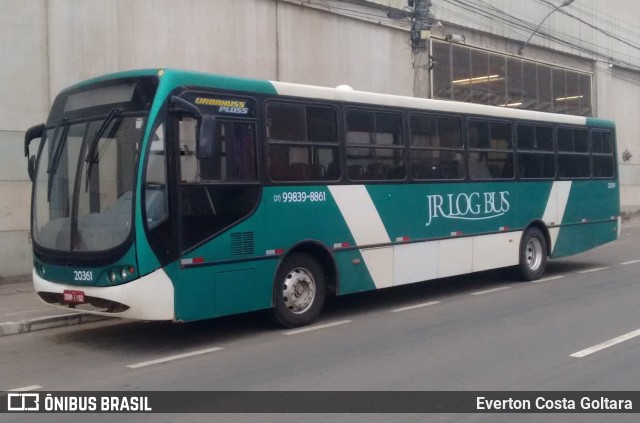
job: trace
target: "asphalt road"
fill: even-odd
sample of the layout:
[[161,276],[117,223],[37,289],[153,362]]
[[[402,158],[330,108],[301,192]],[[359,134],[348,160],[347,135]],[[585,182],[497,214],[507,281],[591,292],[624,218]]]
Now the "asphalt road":
[[[535,283],[516,282],[501,270],[334,299],[327,304],[320,323],[302,331],[286,331],[273,326],[264,312],[188,324],[125,322],[103,322],[0,338],[0,390],[27,389],[44,391],[179,390],[273,390],[281,391],[350,390],[438,390],[522,391],[527,390],[640,390],[640,328],[640,221],[636,220],[625,226],[620,240],[578,256],[550,262],[544,279]],[[82,422],[87,421],[186,422],[197,421],[270,422],[299,421],[346,422],[427,421],[509,422],[559,421],[566,422],[638,421],[638,415],[553,414],[521,415],[506,414],[422,415],[403,414],[331,415],[156,415],[42,415],[0,415],[0,421]]]

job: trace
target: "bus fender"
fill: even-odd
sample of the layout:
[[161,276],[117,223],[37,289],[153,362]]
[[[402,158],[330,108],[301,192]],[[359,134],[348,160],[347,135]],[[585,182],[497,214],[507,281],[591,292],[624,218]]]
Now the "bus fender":
[[[332,250],[322,243],[316,240],[302,240],[292,246],[281,256],[273,276],[277,275],[283,263],[294,253],[304,253],[314,258],[324,270],[326,279],[325,283],[328,290],[332,293],[338,292],[338,285],[339,281],[336,260]],[[275,305],[273,294],[272,296],[272,306]]]
[[[538,228],[542,232],[545,237],[546,242],[547,246],[547,256],[551,256],[552,251],[552,247],[550,234],[547,225],[540,219],[535,219],[530,222],[523,230],[523,235],[532,227]],[[522,242],[523,237],[520,241]]]

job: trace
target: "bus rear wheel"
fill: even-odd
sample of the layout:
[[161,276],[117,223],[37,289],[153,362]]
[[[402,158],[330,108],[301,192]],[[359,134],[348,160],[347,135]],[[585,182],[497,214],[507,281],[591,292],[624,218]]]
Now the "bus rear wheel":
[[304,326],[309,324],[316,320],[320,313],[324,303],[326,292],[324,271],[317,261],[307,254],[301,253],[294,253],[285,259],[276,274],[274,285],[274,304],[273,313],[277,322],[283,326],[289,328]]
[[521,241],[519,256],[519,264],[518,268],[520,277],[526,281],[530,281],[538,279],[544,274],[547,262],[547,244],[545,236],[539,228],[532,227],[525,232]]

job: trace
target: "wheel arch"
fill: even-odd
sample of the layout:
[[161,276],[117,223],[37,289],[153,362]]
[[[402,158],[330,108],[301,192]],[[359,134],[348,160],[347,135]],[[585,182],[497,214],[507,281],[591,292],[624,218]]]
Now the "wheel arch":
[[551,237],[548,229],[546,224],[540,219],[537,219],[530,222],[523,230],[523,235],[520,242],[521,246],[524,239],[524,235],[531,227],[536,228],[541,231],[545,238],[547,250],[547,256],[550,257],[552,252]]
[[[321,242],[314,240],[304,240],[299,242],[286,251],[281,257],[276,269],[274,276],[278,274],[282,266],[293,253],[304,253],[315,259],[322,268],[325,274],[325,285],[328,293],[333,293],[337,292],[339,280],[336,260],[332,251]],[[274,305],[275,297],[272,297],[272,305]],[[275,296],[275,291],[273,295]]]

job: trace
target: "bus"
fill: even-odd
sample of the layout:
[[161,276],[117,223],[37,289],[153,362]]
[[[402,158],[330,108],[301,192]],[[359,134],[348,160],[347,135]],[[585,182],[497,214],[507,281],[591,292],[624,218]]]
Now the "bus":
[[524,281],[541,278],[548,260],[575,254],[617,239],[620,231],[619,191],[614,122],[600,119],[464,103],[361,92],[342,86],[337,89],[170,69],[124,71],[85,81],[62,91],[54,100],[46,123],[29,128],[25,136],[25,153],[33,186],[31,215],[34,289],[40,299],[53,306],[105,316],[145,320],[191,321],[267,309],[286,327],[309,325],[318,318],[327,295],[345,295],[498,268],[514,268]]

